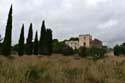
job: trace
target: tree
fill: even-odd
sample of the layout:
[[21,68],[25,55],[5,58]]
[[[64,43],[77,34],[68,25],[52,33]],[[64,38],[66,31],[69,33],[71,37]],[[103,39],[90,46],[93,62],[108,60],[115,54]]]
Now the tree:
[[18,49],[18,55],[21,56],[24,54],[24,25],[23,23],[22,27],[19,40]]
[[2,54],[6,56],[9,56],[11,53],[11,46],[12,32],[12,4],[9,11],[9,13],[6,27],[5,35],[2,47]]
[[53,51],[53,53],[62,53],[63,48],[65,45],[66,44],[62,41],[60,41],[62,42],[58,41],[58,39],[54,39],[52,43]]
[[26,47],[26,53],[27,55],[31,55],[33,50],[32,40],[33,36],[32,24],[31,22],[29,29],[27,40]]
[[124,55],[125,53],[125,43],[124,43],[120,45],[116,45],[114,48],[114,55],[119,56],[120,55]]
[[52,45],[53,40],[52,39],[52,30],[51,29],[47,29],[47,37],[46,35],[47,39],[46,37],[47,42],[47,46],[48,54],[51,55],[52,53],[53,48]]
[[34,41],[34,52],[33,50],[34,54],[34,55],[38,55],[38,34],[36,30],[36,33]]
[[43,21],[42,24],[40,36],[39,49],[39,54],[46,54],[46,49],[47,51],[46,45],[47,41],[46,43],[46,32],[45,21]]
[[1,36],[0,34],[0,45],[2,40]]
[[0,53],[1,55],[2,46],[2,42],[1,44],[2,39],[0,34]]
[[1,44],[2,39],[0,34],[0,48],[1,50],[2,42]]

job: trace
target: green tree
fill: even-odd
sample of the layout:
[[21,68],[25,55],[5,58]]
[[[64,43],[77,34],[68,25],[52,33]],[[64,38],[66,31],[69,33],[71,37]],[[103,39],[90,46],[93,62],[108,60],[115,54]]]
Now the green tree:
[[27,55],[31,55],[33,50],[33,46],[32,41],[33,35],[32,24],[31,22],[29,29],[27,40],[26,47],[26,53]]
[[2,47],[2,54],[5,56],[9,56],[11,53],[11,46],[12,32],[12,4],[9,11],[9,13],[6,27],[5,35]]
[[59,41],[57,40],[59,39],[54,39],[52,43],[53,51],[53,53],[60,53],[58,54],[62,53],[63,47],[64,49],[65,44],[62,40],[61,42]]
[[1,44],[2,39],[0,34],[0,53],[1,55],[2,46],[2,42]]
[[52,30],[51,29],[47,29],[47,37],[46,35],[47,39],[46,37],[47,42],[47,46],[48,54],[51,55],[52,53],[53,48],[52,45],[53,40],[52,37]]
[[119,56],[120,55],[124,55],[125,53],[125,43],[124,43],[120,45],[116,45],[114,48],[114,55]]
[[19,41],[18,46],[18,55],[21,56],[24,54],[24,25],[23,23],[22,27],[19,40],[18,43]]
[[43,21],[42,24],[40,36],[39,49],[39,54],[46,54],[46,49],[47,51],[46,45],[47,47],[46,43],[47,45],[46,38],[46,32],[45,21]]
[[34,41],[34,52],[33,50],[34,54],[34,55],[38,55],[38,34],[36,30],[36,33]]
[[0,48],[1,50],[2,42],[1,44],[2,39],[0,34]]

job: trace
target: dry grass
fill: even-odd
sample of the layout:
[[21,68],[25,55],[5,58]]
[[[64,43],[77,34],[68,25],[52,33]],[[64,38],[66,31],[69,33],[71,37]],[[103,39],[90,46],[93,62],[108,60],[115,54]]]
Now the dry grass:
[[67,57],[59,55],[54,55],[49,57],[41,56],[42,57],[34,56],[27,56],[10,58],[0,57],[0,83],[125,83],[125,58],[123,57],[109,57],[95,61],[77,57]]

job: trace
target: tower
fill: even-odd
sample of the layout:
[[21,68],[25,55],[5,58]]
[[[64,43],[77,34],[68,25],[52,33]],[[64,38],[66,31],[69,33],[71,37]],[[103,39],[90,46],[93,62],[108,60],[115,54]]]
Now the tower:
[[82,47],[82,46],[87,47],[87,48],[91,46],[92,36],[90,34],[87,34],[83,35],[79,35],[79,46]]

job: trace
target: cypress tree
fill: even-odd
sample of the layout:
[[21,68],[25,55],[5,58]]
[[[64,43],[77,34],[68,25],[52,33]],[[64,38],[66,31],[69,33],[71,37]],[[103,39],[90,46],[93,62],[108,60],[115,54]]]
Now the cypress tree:
[[52,30],[51,29],[47,29],[47,46],[48,54],[51,55],[52,53],[53,46],[52,45]]
[[18,55],[21,56],[24,54],[24,25],[23,23],[22,27],[19,40],[18,49]]
[[36,30],[36,33],[34,41],[34,55],[38,55],[38,34]]
[[9,13],[6,27],[5,35],[2,48],[2,54],[6,56],[9,56],[11,53],[11,46],[12,32],[12,4],[9,11]]
[[39,48],[39,54],[45,54],[46,48],[46,32],[45,21],[43,21],[42,24],[40,37]]
[[27,55],[31,55],[32,53],[33,48],[32,41],[33,35],[32,24],[31,22],[29,29],[27,40],[26,47],[26,53]]

